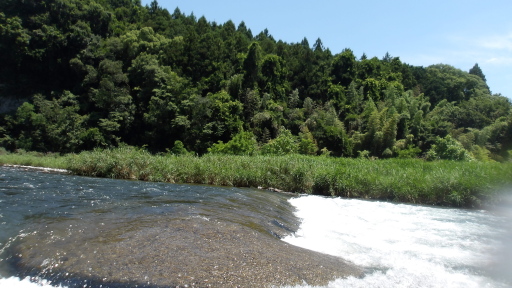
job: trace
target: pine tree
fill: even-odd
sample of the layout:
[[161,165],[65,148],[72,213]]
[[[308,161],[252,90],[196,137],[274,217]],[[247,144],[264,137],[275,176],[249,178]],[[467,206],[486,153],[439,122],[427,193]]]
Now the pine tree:
[[477,62],[469,71],[469,74],[475,75],[480,77],[484,82],[486,82],[486,78],[478,64]]
[[243,63],[243,68],[245,73],[244,76],[244,88],[251,89],[256,87],[254,87],[259,79],[260,75],[261,55],[261,49],[260,45],[256,42],[255,42],[250,45],[248,53]]

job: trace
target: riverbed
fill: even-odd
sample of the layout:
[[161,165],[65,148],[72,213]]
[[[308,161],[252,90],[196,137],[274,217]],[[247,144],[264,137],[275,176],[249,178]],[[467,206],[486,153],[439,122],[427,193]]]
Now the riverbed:
[[291,287],[510,287],[510,218],[506,206],[501,210],[472,210],[431,207],[384,202],[311,196],[299,196],[252,189],[158,183],[93,178],[4,167],[0,167],[0,287],[30,287],[35,284],[53,287]]

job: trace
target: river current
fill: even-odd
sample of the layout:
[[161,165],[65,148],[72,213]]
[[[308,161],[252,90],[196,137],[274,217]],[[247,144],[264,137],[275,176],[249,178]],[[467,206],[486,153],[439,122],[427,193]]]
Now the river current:
[[[512,231],[510,210],[505,206],[490,210],[466,210],[314,196],[296,196],[253,189],[155,183],[92,178],[0,167],[0,287],[135,287],[131,279],[144,279],[148,282],[136,282],[138,287],[168,287],[166,279],[174,276],[177,285],[185,286],[182,281],[205,279],[199,286],[221,287],[218,281],[232,281],[233,270],[228,267],[241,266],[237,271],[248,277],[265,277],[277,287],[318,287],[313,284],[319,274],[338,275],[319,287],[512,287]],[[277,278],[303,279],[302,284],[285,285]],[[315,263],[326,265],[325,269],[307,269]],[[308,252],[304,248],[330,255],[326,257]],[[177,271],[161,270],[170,266],[181,266]],[[337,274],[332,268],[339,267],[346,274]],[[254,276],[249,273],[267,265]],[[248,282],[240,287],[256,287]],[[301,261],[309,265],[299,267]]]

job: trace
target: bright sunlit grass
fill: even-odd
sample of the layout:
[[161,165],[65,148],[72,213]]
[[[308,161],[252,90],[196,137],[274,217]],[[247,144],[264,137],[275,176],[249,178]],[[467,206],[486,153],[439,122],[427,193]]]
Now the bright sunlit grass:
[[176,183],[190,183],[244,187],[255,187],[274,188],[285,191],[347,197],[352,197],[437,205],[462,206],[466,207],[477,206],[483,201],[487,200],[501,187],[512,182],[512,163],[506,163],[439,161],[429,162],[418,159],[398,159],[378,160],[318,157],[297,155],[279,156],[248,156],[206,155],[201,157],[191,156],[153,155],[144,150],[128,147],[91,151],[63,156],[31,154],[8,154],[0,155],[0,163],[37,166],[66,169],[77,175]]

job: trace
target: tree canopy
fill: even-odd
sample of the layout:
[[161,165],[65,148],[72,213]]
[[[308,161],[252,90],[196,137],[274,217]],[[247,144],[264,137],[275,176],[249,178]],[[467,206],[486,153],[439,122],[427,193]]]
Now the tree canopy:
[[224,23],[209,22],[206,17],[183,14],[177,7],[172,13],[160,6],[156,0],[144,7],[138,0],[5,0],[0,2],[0,94],[3,103],[26,103],[12,108],[5,106],[0,119],[0,145],[11,150],[21,149],[48,152],[76,152],[97,147],[112,147],[125,144],[143,147],[155,152],[176,151],[197,153],[272,154],[296,153],[353,157],[364,155],[381,158],[406,157],[453,158],[444,155],[448,143],[468,159],[506,160],[512,147],[512,104],[505,96],[491,93],[482,70],[476,63],[468,72],[443,64],[422,67],[409,65],[388,53],[381,58],[355,55],[349,47],[334,55],[318,38],[313,45],[305,38],[296,43],[288,43],[275,39],[267,29],[255,35],[243,21],[237,25],[231,21]]

